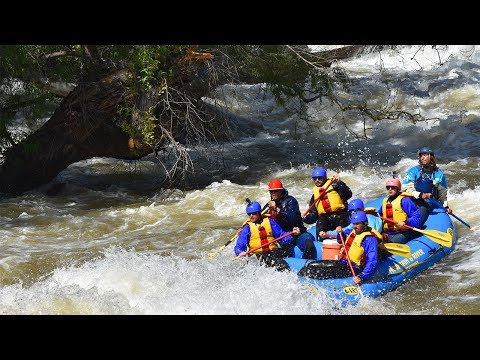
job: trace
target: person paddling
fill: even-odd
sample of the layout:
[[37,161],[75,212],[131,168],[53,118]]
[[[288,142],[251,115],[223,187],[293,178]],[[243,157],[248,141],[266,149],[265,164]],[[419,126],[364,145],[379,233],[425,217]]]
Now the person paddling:
[[385,221],[383,226],[384,234],[390,242],[406,244],[406,243],[418,235],[418,233],[411,229],[404,227],[404,225],[408,225],[410,227],[418,228],[420,221],[420,210],[416,204],[412,201],[411,194],[400,191],[402,190],[399,178],[391,178],[386,181],[386,187],[388,195],[383,199],[382,206],[378,211],[378,215],[391,221]]
[[291,244],[294,248],[295,244],[302,251],[304,259],[317,259],[317,252],[314,243],[314,237],[304,226],[298,202],[294,196],[288,194],[288,190],[284,188],[283,183],[278,179],[273,179],[267,184],[271,199],[262,209],[262,214],[267,208],[269,216],[279,224],[284,231],[290,231],[295,227],[300,227],[300,235],[294,236]]
[[317,279],[343,278],[353,276],[353,280],[355,284],[359,285],[371,277],[376,269],[378,261],[378,245],[382,240],[382,235],[368,225],[368,220],[365,212],[360,210],[353,213],[350,218],[350,221],[353,225],[353,229],[347,229],[344,234],[341,230],[338,234],[338,238],[344,239],[345,248],[342,248],[342,254],[340,260],[324,260],[311,262],[304,267],[299,271],[299,275]]
[[[336,175],[327,180],[327,173],[325,169],[321,168],[317,168],[313,170],[311,177],[314,183],[313,193],[308,204],[312,207],[303,220],[307,224],[312,224],[316,222],[316,240],[323,241],[323,238],[319,237],[319,232],[324,231],[333,230],[338,226],[344,227],[349,225],[349,214],[347,208],[347,201],[351,198],[352,194],[351,190],[346,183],[340,180],[340,176]],[[311,205],[316,201],[315,206]]]
[[[279,271],[289,270],[289,265],[282,257],[289,256],[293,256],[293,252],[286,254],[280,247],[285,246],[289,249],[294,249],[291,245],[292,239],[292,235],[287,235],[277,242],[272,241],[289,233],[289,231],[284,231],[276,221],[265,215],[261,216],[261,205],[257,202],[251,202],[246,208],[246,212],[249,217],[247,224],[241,231],[237,239],[234,251],[237,256],[246,256],[249,249],[256,249],[253,252],[264,266],[269,267],[274,267]],[[300,227],[293,227],[292,231],[294,235],[300,235]]]
[[448,187],[446,178],[442,170],[440,170],[436,163],[434,152],[430,147],[423,147],[418,150],[419,164],[407,170],[405,177],[402,180],[402,185],[404,186],[405,192],[409,192],[413,195],[415,204],[420,208],[421,217],[419,227],[423,226],[430,212],[435,205],[430,199],[433,198],[439,200],[449,215],[453,211],[448,207],[447,192]]

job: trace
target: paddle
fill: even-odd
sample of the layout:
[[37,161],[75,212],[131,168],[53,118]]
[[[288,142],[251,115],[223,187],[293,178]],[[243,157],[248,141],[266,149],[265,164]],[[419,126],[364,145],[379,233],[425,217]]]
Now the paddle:
[[398,255],[404,257],[411,257],[411,250],[409,246],[405,244],[395,243],[382,243],[378,244],[378,247],[387,251],[395,255]]
[[[220,248],[216,251],[215,251],[208,253],[208,257],[210,258],[214,258],[218,253],[218,252],[222,250],[226,247],[232,242],[239,236],[239,235],[238,231],[235,235]],[[268,207],[262,211],[261,214],[262,215],[263,215],[268,211]],[[241,227],[245,226],[249,220],[250,219],[248,219],[244,221]],[[249,204],[251,203],[251,201],[248,197],[244,200]]]
[[[405,244],[391,243],[379,243],[378,247],[387,251],[395,255],[398,255],[404,257],[410,257],[411,255],[411,250],[409,246]],[[336,235],[330,234],[325,234],[325,237],[334,238],[336,238]]]
[[[433,229],[429,230],[422,230],[405,224],[403,227],[416,231],[425,235],[430,239],[435,242],[439,244],[447,247],[451,247],[452,245],[452,241],[453,239],[452,234],[438,231]],[[383,220],[397,225],[398,223],[385,217],[379,216]]]
[[329,184],[326,188],[322,189],[321,193],[319,195],[309,207],[302,215],[302,219],[304,219],[310,211],[320,199],[327,190],[333,183],[334,176],[328,180],[331,180]]
[[[208,253],[208,257],[210,258],[214,258],[218,253],[219,252],[229,245],[232,242],[240,235],[237,233],[228,241],[221,247],[218,250]],[[246,220],[242,226],[242,227],[246,224]]]
[[[455,218],[470,229],[471,229],[471,227],[468,223],[461,219],[452,212],[448,214],[452,216]],[[433,198],[430,198],[431,201],[440,208],[446,211],[447,213],[447,210],[439,201],[432,197]]]
[[[356,275],[350,260],[348,253],[348,251],[346,251],[346,248],[342,233],[339,233],[340,238],[344,249],[349,266],[351,271],[353,275],[353,277],[356,277]],[[362,298],[364,297],[363,293],[359,284],[356,284],[358,288],[360,294]]]
[[252,249],[242,255],[239,255],[232,259],[233,260],[235,260],[243,256],[249,255],[257,250],[269,245],[282,239],[289,235],[293,234],[293,231],[289,231],[291,232],[286,233],[283,235],[264,244],[259,247]]

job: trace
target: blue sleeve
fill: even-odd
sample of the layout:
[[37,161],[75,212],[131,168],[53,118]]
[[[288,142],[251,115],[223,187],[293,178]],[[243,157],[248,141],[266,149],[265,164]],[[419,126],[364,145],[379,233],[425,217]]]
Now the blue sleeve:
[[248,245],[250,237],[250,226],[246,225],[241,231],[237,239],[236,244],[234,248],[234,251],[237,256],[242,252],[248,250]]
[[[272,228],[272,232],[274,237],[277,238],[291,231],[284,231],[276,221],[270,218],[269,219]],[[292,241],[292,237],[293,236],[289,235],[278,241],[280,242],[280,243],[285,245],[290,243]]]
[[434,185],[440,185],[444,187],[446,189],[448,188],[446,178],[442,170],[438,169],[433,173],[433,178],[432,180]]
[[362,247],[364,248],[364,253],[366,256],[366,261],[365,266],[362,272],[358,275],[362,276],[364,280],[370,278],[376,269],[378,258],[378,244],[377,240],[375,236],[366,236],[362,243]]
[[383,203],[383,199],[382,198],[382,203],[380,205],[379,209],[377,209],[377,213],[379,216],[383,216],[383,205],[382,207]]
[[402,208],[406,213],[408,217],[405,223],[410,226],[413,227],[418,228],[420,225],[420,218],[421,220],[420,209],[413,202],[410,198],[406,197],[405,196],[402,200],[401,204]]
[[405,185],[414,182],[419,176],[419,165],[413,167],[408,170],[407,171],[404,178],[402,180],[402,184]]

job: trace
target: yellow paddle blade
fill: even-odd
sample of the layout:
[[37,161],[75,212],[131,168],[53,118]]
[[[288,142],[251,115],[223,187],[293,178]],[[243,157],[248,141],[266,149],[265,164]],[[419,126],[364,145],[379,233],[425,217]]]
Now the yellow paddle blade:
[[[431,229],[429,230],[422,230],[405,224],[403,227],[419,232],[425,235],[433,241],[441,245],[448,247],[452,247],[453,235],[452,237],[453,230],[450,228],[448,228],[446,233]],[[392,223],[397,224],[399,223],[390,219],[380,216],[379,216],[382,220]]]
[[435,230],[422,230],[417,228],[413,228],[413,230],[417,231],[423,234],[429,238],[433,241],[438,243],[439,244],[447,247],[451,247],[453,242],[452,229],[448,228],[447,232],[442,232]]
[[219,252],[225,248],[225,245],[222,246],[222,247],[218,249],[218,251],[211,252],[207,254],[210,259],[215,258],[217,256],[218,252]]
[[393,243],[383,243],[378,245],[378,247],[387,251],[393,254],[398,255],[404,257],[411,257],[411,251],[409,246],[405,244]]

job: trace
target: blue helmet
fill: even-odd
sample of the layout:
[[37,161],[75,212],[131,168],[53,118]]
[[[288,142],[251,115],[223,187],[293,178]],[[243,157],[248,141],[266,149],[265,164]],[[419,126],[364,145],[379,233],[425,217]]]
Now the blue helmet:
[[361,222],[368,222],[368,219],[366,213],[363,211],[360,210],[353,213],[350,218],[351,223],[353,224]]
[[246,208],[246,213],[249,214],[257,212],[261,212],[261,205],[257,202],[251,202]]
[[422,147],[422,148],[418,150],[418,156],[420,156],[422,154],[429,154],[433,156],[434,156],[434,151],[429,147]]
[[360,199],[354,199],[350,201],[348,205],[348,209],[349,213],[351,211],[364,210],[364,204],[362,200]]
[[322,168],[315,168],[312,173],[312,178],[319,177],[326,177],[327,175],[326,170]]

